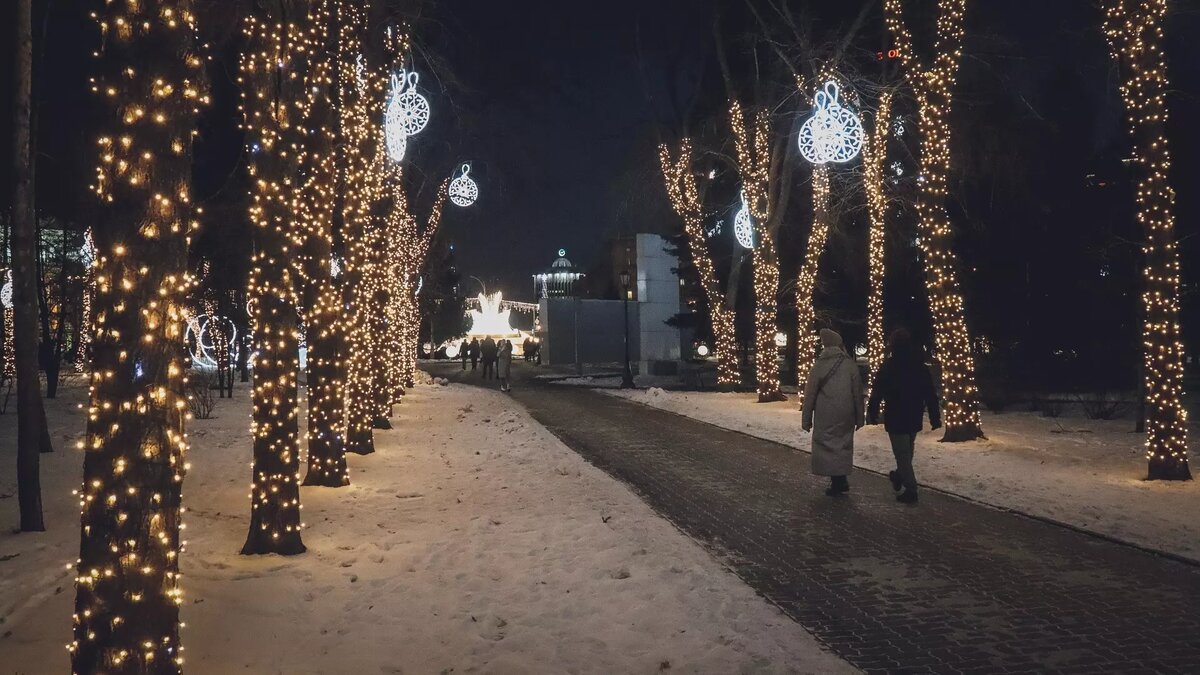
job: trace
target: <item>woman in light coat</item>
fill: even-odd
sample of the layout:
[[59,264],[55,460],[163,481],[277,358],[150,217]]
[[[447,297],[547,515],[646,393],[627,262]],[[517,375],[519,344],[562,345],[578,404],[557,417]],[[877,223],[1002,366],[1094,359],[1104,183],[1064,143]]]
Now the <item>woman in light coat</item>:
[[498,361],[497,366],[497,374],[501,381],[501,391],[507,392],[511,391],[510,380],[511,365],[513,353],[513,346],[511,340],[502,340],[497,357]]
[[861,428],[866,420],[861,377],[855,360],[847,354],[841,336],[832,330],[822,328],[820,335],[822,350],[809,374],[804,394],[802,424],[804,431],[812,431],[812,470],[814,474],[831,477],[831,483],[825,494],[836,496],[849,491],[847,476],[853,467],[853,439],[855,430]]

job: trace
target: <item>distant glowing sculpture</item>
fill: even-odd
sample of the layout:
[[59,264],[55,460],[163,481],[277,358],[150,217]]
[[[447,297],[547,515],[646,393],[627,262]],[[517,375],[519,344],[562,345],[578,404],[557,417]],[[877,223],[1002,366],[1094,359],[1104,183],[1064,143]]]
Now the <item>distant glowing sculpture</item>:
[[492,295],[479,294],[478,299],[481,309],[469,311],[472,323],[468,336],[509,335],[515,332],[510,323],[511,309],[502,309],[502,293],[498,292]]
[[735,218],[734,227],[735,236],[740,245],[747,249],[754,249],[754,227],[746,200],[744,191],[741,195],[742,205]]
[[194,346],[191,350],[192,361],[197,366],[208,369],[214,369],[218,367],[217,354],[218,345],[214,343],[213,334],[214,330],[226,336],[228,341],[227,349],[230,356],[230,361],[235,361],[237,352],[237,332],[236,325],[226,317],[212,317],[206,314],[199,314],[188,318],[185,333],[185,343]]
[[811,117],[803,124],[799,136],[799,147],[804,158],[813,164],[840,163],[851,161],[860,154],[864,140],[864,128],[857,114],[842,105],[839,99],[839,88],[835,82],[829,80],[814,98],[814,107]]
[[460,175],[451,182],[449,188],[449,199],[456,205],[460,207],[469,207],[477,200],[479,193],[478,185],[474,180],[469,177],[470,166],[467,164],[462,164]]

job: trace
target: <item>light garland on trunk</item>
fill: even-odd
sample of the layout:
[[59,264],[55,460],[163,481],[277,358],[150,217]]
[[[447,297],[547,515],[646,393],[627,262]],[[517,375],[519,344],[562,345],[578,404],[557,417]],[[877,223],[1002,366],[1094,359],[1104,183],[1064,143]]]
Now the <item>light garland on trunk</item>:
[[665,143],[659,146],[660,161],[668,195],[675,211],[682,219],[690,257],[697,270],[700,284],[704,292],[716,344],[718,384],[727,387],[738,386],[741,382],[737,359],[737,351],[733,312],[725,304],[707,245],[703,224],[703,211],[693,165],[693,146],[690,137],[681,141],[677,156],[673,157],[669,147]]
[[884,92],[880,97],[875,117],[875,127],[863,149],[864,161],[864,180],[870,224],[868,249],[869,291],[867,307],[867,328],[868,390],[873,384],[873,379],[886,356],[886,347],[883,322],[883,299],[886,270],[885,262],[887,199],[884,193],[884,176],[890,128],[892,97],[891,92]]
[[298,399],[299,357],[298,306],[292,260],[297,232],[293,190],[298,180],[303,117],[308,63],[307,36],[298,23],[304,16],[304,0],[280,0],[279,17],[269,9],[245,17],[244,32],[248,46],[241,59],[242,110],[248,146],[253,147],[249,169],[252,181],[250,218],[254,228],[255,248],[247,296],[254,300],[251,321],[256,358],[253,369],[252,422],[253,451],[250,526],[242,554],[276,553],[290,555],[306,550],[301,538],[299,406]]
[[821,257],[825,251],[830,225],[830,168],[825,165],[815,165],[812,172],[813,206],[814,210],[812,228],[809,235],[805,258],[801,268],[796,287],[797,333],[797,383],[800,406],[803,407],[803,398],[809,374],[820,350],[820,340],[816,325],[815,292]]
[[946,207],[950,161],[950,120],[955,80],[962,54],[966,0],[938,0],[934,61],[928,67],[915,57],[911,36],[904,22],[901,0],[884,0],[886,24],[896,44],[909,83],[917,98],[922,136],[920,166],[920,192],[917,206],[928,293],[941,372],[942,396],[944,403],[945,441],[965,441],[983,437],[978,406],[974,362],[953,246],[953,230]]
[[1146,412],[1146,447],[1149,478],[1181,480],[1191,478],[1187,455],[1187,414],[1183,403],[1184,353],[1179,322],[1180,262],[1174,224],[1174,190],[1169,186],[1170,150],[1165,131],[1168,117],[1166,98],[1168,88],[1162,24],[1167,13],[1167,0],[1105,0],[1102,4],[1104,11],[1104,29],[1113,58],[1123,73],[1121,92],[1134,145],[1135,164],[1141,171],[1136,193],[1138,220],[1144,229],[1143,353]]
[[191,0],[142,0],[138,2],[107,2],[92,14],[104,37],[91,87],[98,99],[99,160],[93,189],[99,200],[96,214],[98,242],[92,370],[81,490],[81,534],[75,581],[74,639],[70,645],[72,673],[179,673],[183,662],[179,615],[182,598],[178,558],[184,549],[182,485],[186,469],[186,379],[183,351],[184,300],[191,286],[186,255],[199,210],[190,202],[191,150],[200,109],[208,104],[202,52]]
[[778,298],[780,275],[773,233],[769,230],[770,206],[770,120],[766,111],[760,111],[754,116],[753,127],[748,129],[741,105],[736,101],[731,103],[730,116],[737,150],[739,170],[751,215],[755,225],[756,238],[753,259],[755,310],[755,333],[757,390],[759,403],[787,400],[780,387],[775,336],[777,332]]

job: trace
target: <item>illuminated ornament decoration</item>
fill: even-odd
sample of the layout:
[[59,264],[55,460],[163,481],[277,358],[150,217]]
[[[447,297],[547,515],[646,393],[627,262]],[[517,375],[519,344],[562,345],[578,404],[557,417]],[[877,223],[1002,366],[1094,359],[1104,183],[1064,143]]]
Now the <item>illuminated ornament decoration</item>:
[[860,154],[864,140],[864,128],[857,114],[842,105],[839,99],[839,88],[835,82],[830,81],[825,84],[823,90],[817,92],[814,98],[814,109],[811,117],[803,124],[799,136],[799,147],[804,158],[813,164],[842,163],[853,160]]
[[460,348],[459,344],[455,342],[451,342],[445,346],[445,354],[448,359],[452,359],[457,358],[460,352]]
[[205,313],[188,318],[184,341],[189,345],[196,345],[191,350],[193,364],[202,368],[213,369],[218,368],[217,351],[219,346],[215,342],[213,332],[227,336],[228,344],[227,348],[231,361],[237,361],[237,329],[235,324],[226,317],[211,317]]
[[427,99],[415,90],[419,81],[419,75],[415,72],[405,74],[402,69],[399,76],[394,76],[392,82],[394,98],[389,104],[389,111],[394,105],[401,121],[405,135],[413,136],[418,134],[426,128],[430,118],[430,107]]
[[417,287],[414,293],[414,296],[419,296],[423,288],[423,277],[419,277]]
[[341,276],[342,268],[342,259],[336,255],[331,257],[330,262],[330,277],[336,279]]
[[11,308],[13,305],[13,291],[12,270],[8,270],[6,274],[6,281],[2,288],[0,288],[0,307],[7,308]]
[[696,354],[702,358],[707,358],[710,354],[710,348],[706,344],[700,343],[696,348]]
[[390,160],[397,163],[403,160],[407,149],[408,135],[404,110],[401,105],[402,92],[405,85],[403,73],[392,76],[390,89],[384,117],[384,127],[385,143]]
[[739,244],[747,249],[754,249],[754,227],[746,200],[744,191],[741,195],[742,206],[736,215],[734,225],[735,236]]
[[451,182],[449,188],[449,198],[456,206],[463,207],[469,207],[477,200],[479,193],[478,185],[474,180],[469,177],[470,168],[468,164],[462,164],[460,175]]

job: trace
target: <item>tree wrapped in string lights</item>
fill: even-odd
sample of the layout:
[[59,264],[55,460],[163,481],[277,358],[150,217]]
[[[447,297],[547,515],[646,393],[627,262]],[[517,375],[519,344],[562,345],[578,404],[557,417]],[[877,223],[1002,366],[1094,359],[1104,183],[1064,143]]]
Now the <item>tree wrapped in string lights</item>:
[[142,0],[138,2],[105,2],[93,14],[103,35],[91,88],[100,101],[97,110],[99,164],[93,189],[100,202],[94,214],[97,249],[93,357],[82,485],[80,554],[77,565],[73,642],[69,645],[74,673],[176,673],[183,663],[179,616],[182,593],[179,576],[185,464],[187,403],[183,337],[188,289],[187,250],[197,211],[191,200],[191,150],[199,110],[209,102],[192,0]]
[[966,0],[939,0],[933,61],[925,64],[917,57],[911,36],[903,18],[902,0],[884,0],[887,27],[894,40],[908,81],[918,101],[921,135],[919,193],[917,206],[928,293],[942,378],[942,394],[944,401],[945,441],[965,441],[983,437],[978,406],[974,362],[953,246],[953,230],[946,207],[950,158],[951,118],[953,91],[962,53]]
[[753,250],[753,266],[755,309],[755,337],[757,390],[759,403],[787,400],[780,387],[775,337],[778,330],[777,319],[778,311],[777,302],[780,280],[779,266],[774,234],[769,227],[770,217],[771,154],[770,149],[771,121],[766,111],[760,111],[753,116],[752,126],[748,126],[741,104],[733,100],[730,109],[730,117],[737,151],[739,172],[742,178],[746,200],[755,228],[755,246]]
[[886,90],[881,94],[875,116],[875,126],[863,148],[864,164],[864,180],[870,224],[868,242],[868,257],[869,285],[867,309],[867,356],[869,365],[868,384],[869,388],[886,355],[883,321],[883,297],[886,267],[885,262],[887,199],[884,193],[884,174],[891,123],[892,93]]
[[808,240],[805,257],[801,267],[796,286],[797,332],[797,378],[798,396],[802,408],[808,376],[817,357],[820,347],[819,335],[816,326],[815,293],[820,261],[825,250],[830,226],[831,169],[824,165],[816,165],[812,173],[813,203],[813,221]]
[[1138,219],[1145,231],[1143,309],[1143,354],[1146,406],[1146,444],[1149,479],[1186,480],[1191,478],[1187,455],[1186,437],[1187,419],[1183,402],[1184,352],[1179,325],[1180,259],[1175,238],[1174,207],[1175,194],[1169,183],[1171,156],[1166,132],[1168,79],[1163,44],[1163,25],[1168,5],[1167,0],[1105,0],[1102,4],[1104,12],[1104,30],[1113,57],[1122,72],[1121,92],[1134,145],[1135,164],[1141,173],[1136,192]]
[[300,498],[300,456],[298,388],[299,364],[298,301],[292,269],[296,233],[293,192],[299,169],[302,117],[308,56],[304,0],[269,0],[244,20],[246,47],[241,60],[242,113],[251,158],[249,170],[252,181],[250,218],[254,228],[255,253],[252,259],[248,293],[253,309],[251,317],[255,362],[253,371],[252,416],[253,456],[251,494],[251,522],[242,554],[276,553],[289,555],[303,552]]
[[733,313],[725,303],[707,244],[703,223],[703,206],[694,171],[694,154],[692,140],[685,137],[680,143],[678,152],[674,157],[666,143],[659,146],[660,163],[668,195],[675,211],[683,221],[688,253],[697,271],[700,284],[704,292],[715,340],[718,384],[724,387],[733,387],[742,383],[737,361],[737,349]]
[[336,33],[333,25],[336,0],[320,0],[313,4],[309,17],[308,34],[309,67],[306,76],[307,107],[302,126],[306,133],[301,162],[303,176],[296,192],[294,208],[303,241],[295,269],[298,278],[307,339],[307,469],[303,484],[307,486],[341,487],[349,484],[345,443],[345,371],[346,327],[341,288],[333,267],[335,214],[337,209],[338,160],[341,149],[336,141],[337,116],[334,60],[337,56]]
[[336,12],[338,30],[337,51],[337,107],[343,149],[339,157],[339,183],[343,186],[342,231],[346,249],[342,288],[347,320],[347,347],[345,388],[346,451],[358,454],[374,453],[373,425],[380,408],[376,395],[380,325],[385,292],[376,273],[383,244],[378,225],[391,166],[386,160],[380,130],[380,121],[383,116],[383,79],[374,67],[369,66],[363,52],[363,40],[367,31],[367,18],[362,7],[346,0],[337,0]]

